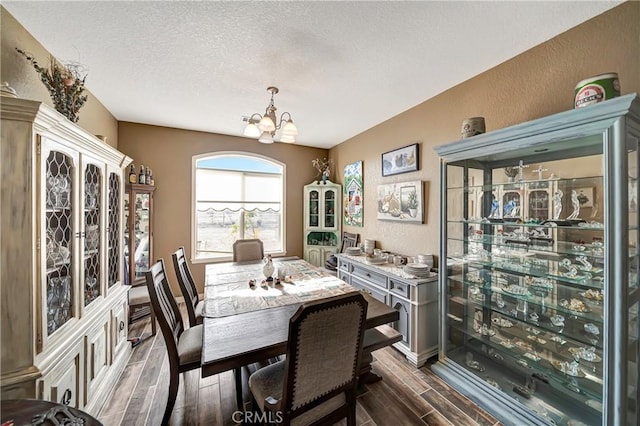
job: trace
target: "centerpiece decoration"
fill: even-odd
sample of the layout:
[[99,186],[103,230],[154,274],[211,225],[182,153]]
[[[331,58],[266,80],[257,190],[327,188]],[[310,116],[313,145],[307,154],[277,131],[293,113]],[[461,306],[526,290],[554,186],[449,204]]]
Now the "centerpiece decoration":
[[333,160],[325,158],[321,160],[317,158],[312,161],[312,165],[318,170],[318,174],[316,175],[318,184],[321,180],[323,184],[326,184],[330,177],[331,169],[333,165]]
[[86,74],[82,75],[84,67],[78,64],[73,63],[61,64],[52,56],[50,58],[50,63],[49,67],[42,67],[31,54],[16,47],[16,51],[26,58],[40,76],[40,78],[49,92],[56,110],[75,123],[79,120],[78,111],[84,105],[89,96],[84,95]]

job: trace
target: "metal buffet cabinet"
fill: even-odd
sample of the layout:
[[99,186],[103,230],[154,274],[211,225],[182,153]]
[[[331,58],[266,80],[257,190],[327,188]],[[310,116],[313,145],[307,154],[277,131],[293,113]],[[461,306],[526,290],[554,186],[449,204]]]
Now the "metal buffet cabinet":
[[[441,158],[442,244],[440,254],[444,267],[440,268],[440,300],[441,308],[439,360],[431,367],[442,378],[508,425],[554,424],[563,425],[639,425],[638,378],[640,285],[639,278],[638,149],[640,134],[640,98],[632,94],[434,148]],[[519,196],[504,197],[509,191]]]

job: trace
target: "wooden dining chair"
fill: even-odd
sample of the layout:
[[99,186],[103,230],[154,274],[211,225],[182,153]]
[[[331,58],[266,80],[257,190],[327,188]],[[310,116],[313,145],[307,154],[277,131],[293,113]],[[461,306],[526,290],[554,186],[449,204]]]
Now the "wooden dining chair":
[[186,304],[190,327],[202,323],[202,313],[205,302],[200,300],[193,278],[186,260],[184,248],[182,245],[177,251],[172,254],[173,263],[180,288]]
[[256,260],[262,260],[264,256],[263,242],[259,239],[242,239],[236,240],[233,244],[233,262],[242,262]]
[[348,425],[356,425],[356,394],[359,369],[362,351],[367,302],[361,294],[356,292],[306,303],[300,307],[290,320],[287,346],[286,359],[258,370],[249,377],[249,387],[257,406],[268,419],[276,420],[284,425],[293,423],[302,425],[333,424],[346,416]]
[[146,279],[152,307],[154,311],[164,338],[169,358],[170,376],[169,393],[162,422],[163,426],[168,424],[175,402],[179,385],[180,373],[201,367],[201,357],[203,338],[203,328],[202,324],[193,326],[185,330],[183,324],[181,312],[171,291],[165,270],[164,261],[161,259],[152,265],[146,275]]

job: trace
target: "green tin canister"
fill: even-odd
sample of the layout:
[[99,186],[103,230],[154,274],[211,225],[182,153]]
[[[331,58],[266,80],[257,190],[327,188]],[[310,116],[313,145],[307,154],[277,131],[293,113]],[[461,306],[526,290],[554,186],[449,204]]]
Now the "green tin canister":
[[610,99],[615,97],[620,96],[620,86],[617,72],[602,74],[580,81],[577,85],[575,89],[574,108],[580,108]]

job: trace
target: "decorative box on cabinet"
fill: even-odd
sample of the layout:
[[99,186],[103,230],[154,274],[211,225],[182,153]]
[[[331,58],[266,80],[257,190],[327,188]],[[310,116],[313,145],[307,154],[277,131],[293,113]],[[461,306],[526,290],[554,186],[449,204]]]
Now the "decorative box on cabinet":
[[[635,95],[628,95],[587,107],[562,113],[434,148],[442,158],[441,173],[441,258],[445,267],[440,268],[441,320],[439,361],[431,368],[445,380],[508,425],[576,424],[601,425],[636,425],[640,424],[638,361],[640,353],[638,312],[640,307],[638,180],[640,125],[640,99]],[[540,195],[539,203],[507,217],[504,210],[492,216],[492,196],[516,190],[521,194]],[[504,168],[528,166],[533,170],[510,182],[505,175]],[[546,179],[539,172],[544,166],[550,174]],[[479,207],[476,201],[479,193],[483,200]]]
[[398,310],[400,318],[397,322],[393,323],[393,327],[402,334],[402,340],[394,345],[414,366],[421,367],[429,357],[437,354],[438,348],[438,304],[437,275],[422,279],[416,279],[408,275],[394,265],[371,265],[366,263],[363,256],[353,256],[342,254],[337,254],[338,262],[338,277],[344,281],[368,293],[376,299]]
[[1,366],[0,383],[2,399],[39,398],[67,404],[91,413],[97,413],[123,369],[130,353],[130,347],[115,339],[115,322],[110,320],[126,305],[128,286],[123,285],[123,169],[131,162],[129,158],[69,121],[51,108],[39,102],[3,97],[1,105],[1,137],[0,152],[3,162],[1,204],[2,251],[0,256],[1,338]]
[[338,252],[341,242],[341,185],[326,181],[326,183],[319,182],[309,184],[304,187],[304,227],[304,260],[316,266],[323,266],[330,256]]

